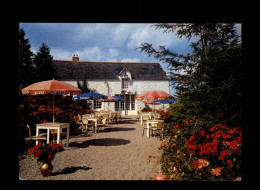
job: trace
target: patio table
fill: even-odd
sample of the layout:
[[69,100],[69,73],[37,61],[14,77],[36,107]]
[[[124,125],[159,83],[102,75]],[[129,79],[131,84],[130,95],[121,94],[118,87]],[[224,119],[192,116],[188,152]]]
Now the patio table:
[[[67,148],[69,145],[69,135],[70,127],[70,123],[51,122],[45,122],[47,123],[36,124],[36,136],[40,135],[39,134],[39,130],[42,129],[46,129],[47,131],[47,143],[49,143],[50,135],[49,133],[51,129],[57,130],[57,142],[59,145],[60,141],[60,132],[61,132],[63,128],[67,128],[66,145]],[[36,144],[38,144],[38,141],[36,141]]]
[[149,130],[150,125],[148,124],[157,123],[160,121],[165,121],[163,120],[147,120],[147,137],[150,137],[150,128]]

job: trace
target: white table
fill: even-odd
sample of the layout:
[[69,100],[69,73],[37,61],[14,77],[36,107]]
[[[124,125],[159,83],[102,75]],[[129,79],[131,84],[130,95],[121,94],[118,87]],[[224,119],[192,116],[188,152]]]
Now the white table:
[[[49,143],[50,135],[50,130],[55,129],[53,130],[57,130],[57,142],[59,145],[60,141],[60,132],[61,132],[63,128],[67,128],[66,145],[67,148],[69,145],[69,135],[70,127],[70,123],[51,122],[45,122],[47,123],[36,124],[36,136],[40,135],[39,134],[39,130],[42,129],[46,129],[47,131],[47,144]],[[36,144],[38,144],[38,141],[36,141]]]
[[165,121],[163,120],[147,120],[147,137],[150,137],[149,129],[150,125],[148,124],[157,123],[160,121]]

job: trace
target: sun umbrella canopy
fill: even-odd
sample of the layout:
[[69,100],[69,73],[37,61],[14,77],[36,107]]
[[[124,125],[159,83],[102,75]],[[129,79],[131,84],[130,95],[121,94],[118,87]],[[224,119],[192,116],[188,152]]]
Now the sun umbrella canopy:
[[170,95],[171,97],[171,95],[163,91],[159,91],[153,90],[155,91],[149,91],[145,93],[141,94],[137,96],[136,95],[136,99],[146,100],[150,100],[163,99],[167,99]]
[[117,101],[117,99],[109,95],[105,95],[108,97],[105,99],[101,98],[103,99],[97,99],[98,101],[107,102],[113,102]]
[[46,81],[43,81],[35,83],[23,89],[22,90],[22,94],[29,94],[33,95],[46,94],[50,93],[53,94],[62,94],[77,95],[81,94],[81,90],[74,86],[66,82],[54,80],[50,80]]
[[160,105],[160,103],[154,102],[152,98],[151,100],[144,101],[144,104],[149,104],[156,105]]
[[75,95],[79,95],[81,94],[81,90],[70,84],[66,82],[59,81],[52,79],[54,80],[43,81],[35,83],[23,89],[22,90],[22,94],[40,95],[41,94],[53,94],[53,125],[55,121],[54,110],[54,94],[64,94]]
[[178,101],[176,100],[169,100],[165,99],[167,100],[163,99],[159,99],[161,100],[156,100],[153,102],[157,103],[168,104],[170,104]]
[[124,101],[124,99],[120,97],[116,96],[111,96],[114,97],[116,99],[118,100],[116,101]]
[[89,99],[93,100],[96,99],[94,100],[101,99],[107,99],[107,96],[104,95],[99,93],[91,92],[87,92],[89,93],[85,93],[74,97],[73,99],[76,100],[91,100]]

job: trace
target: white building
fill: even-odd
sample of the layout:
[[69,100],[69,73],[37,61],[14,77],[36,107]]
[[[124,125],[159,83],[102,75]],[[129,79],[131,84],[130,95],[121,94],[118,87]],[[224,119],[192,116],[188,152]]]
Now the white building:
[[140,94],[153,90],[160,90],[169,93],[169,80],[159,63],[143,62],[101,62],[79,61],[79,57],[74,55],[71,60],[53,60],[53,62],[55,73],[55,79],[68,82],[77,87],[84,86],[93,92],[97,92],[105,95],[118,96],[124,98],[125,102],[105,102],[107,103],[94,102],[94,107],[96,111],[104,108],[119,112],[123,115],[137,115],[137,111],[145,107],[141,101],[137,101],[135,97]]

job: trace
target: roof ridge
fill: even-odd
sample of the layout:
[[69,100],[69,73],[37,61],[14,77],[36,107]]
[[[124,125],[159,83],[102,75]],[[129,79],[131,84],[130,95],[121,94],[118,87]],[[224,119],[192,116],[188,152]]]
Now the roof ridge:
[[[133,64],[137,63],[152,64],[159,64],[159,62],[112,62],[98,61],[76,61],[78,62],[93,63],[131,63],[129,64],[133,63]],[[59,60],[53,59],[53,61],[61,61],[74,62],[71,60]]]

